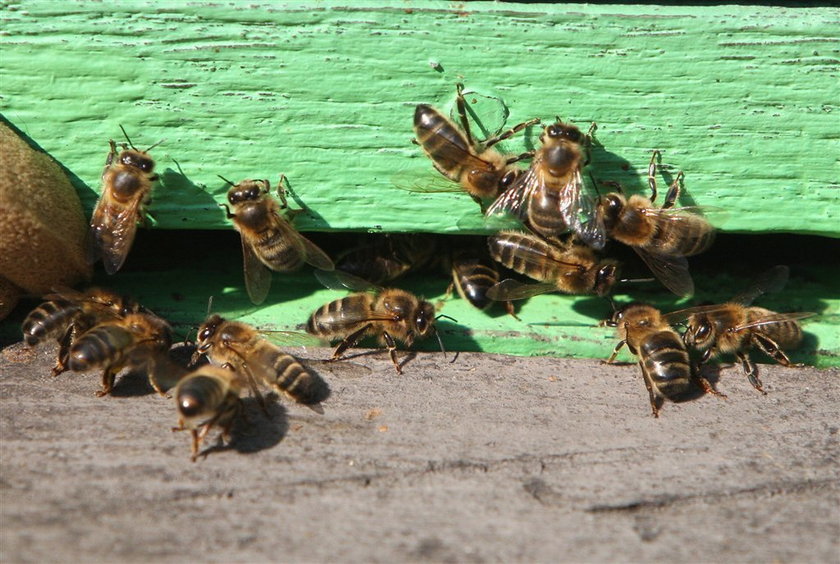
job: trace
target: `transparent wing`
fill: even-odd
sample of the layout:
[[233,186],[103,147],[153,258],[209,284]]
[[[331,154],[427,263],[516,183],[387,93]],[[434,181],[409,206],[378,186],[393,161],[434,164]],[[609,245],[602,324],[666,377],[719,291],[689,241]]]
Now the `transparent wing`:
[[678,323],[686,320],[693,315],[715,313],[729,309],[731,306],[724,304],[711,304],[709,305],[695,306],[674,311],[663,315],[663,318],[670,324]]
[[101,257],[105,269],[108,274],[113,274],[121,268],[129,252],[136,234],[137,223],[140,218],[140,209],[145,193],[141,192],[126,206],[117,203],[110,197],[110,191],[106,188],[93,214],[89,230],[86,239],[88,261],[92,263]]
[[538,295],[554,291],[558,288],[552,283],[542,283],[530,284],[524,283],[511,279],[505,279],[489,288],[486,295],[491,299],[497,301],[511,301],[529,298]]
[[527,205],[534,192],[544,186],[544,181],[536,166],[532,165],[526,171],[517,177],[514,181],[493,203],[485,212],[485,216],[489,217],[496,216],[512,216],[523,220],[527,219]]
[[241,237],[243,257],[243,265],[246,290],[252,303],[258,305],[264,302],[269,292],[271,286],[272,276],[271,270],[259,259],[252,246],[245,237]]
[[304,250],[304,259],[306,263],[318,269],[326,271],[332,271],[335,267],[331,258],[319,247],[298,233],[299,238]]
[[745,329],[780,323],[790,321],[794,321],[818,315],[814,312],[797,312],[795,313],[782,313],[770,315],[743,325],[737,326],[728,330],[731,332],[737,332]]
[[789,275],[789,268],[784,265],[777,265],[762,273],[750,282],[747,288],[732,299],[731,301],[742,305],[749,305],[758,297],[766,293],[772,293],[780,291],[788,281]]
[[358,292],[369,291],[380,291],[382,288],[368,281],[356,276],[340,270],[325,271],[317,269],[314,273],[315,277],[327,288],[334,290],[350,290]]
[[661,254],[637,247],[633,247],[636,252],[665,287],[676,295],[684,297],[694,295],[694,284],[688,269],[688,262],[686,257]]

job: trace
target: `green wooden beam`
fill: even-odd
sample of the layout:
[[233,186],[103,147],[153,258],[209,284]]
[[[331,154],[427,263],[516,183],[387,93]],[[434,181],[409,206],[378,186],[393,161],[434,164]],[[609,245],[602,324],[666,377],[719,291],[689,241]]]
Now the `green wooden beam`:
[[[218,206],[227,189],[216,174],[231,178],[288,176],[299,196],[313,211],[297,220],[303,230],[455,231],[484,229],[479,217],[456,226],[455,218],[475,213],[471,199],[447,194],[407,194],[393,188],[394,174],[432,177],[430,163],[410,141],[413,107],[420,102],[445,106],[453,100],[455,82],[502,99],[510,111],[509,122],[560,115],[584,126],[596,120],[600,144],[592,169],[598,177],[619,180],[632,190],[642,190],[645,165],[653,148],[663,149],[665,164],[686,171],[687,202],[724,207],[729,213],[717,226],[729,232],[793,232],[838,236],[838,98],[837,9],[763,6],[699,6],[401,2],[342,2],[220,4],[208,2],[101,2],[36,0],[2,7],[2,113],[74,173],[88,210],[93,206],[109,138],[119,138],[121,123],[140,147],[166,139],[154,152],[164,177],[151,209],[161,228],[229,228]],[[520,138],[507,146],[521,152],[527,140]]]

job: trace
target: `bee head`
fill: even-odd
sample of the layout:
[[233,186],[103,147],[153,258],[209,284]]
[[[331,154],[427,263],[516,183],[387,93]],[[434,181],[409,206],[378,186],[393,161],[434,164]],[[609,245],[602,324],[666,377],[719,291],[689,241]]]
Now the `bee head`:
[[706,315],[695,315],[690,321],[683,337],[685,344],[700,349],[704,349],[708,347],[715,336],[713,325]]
[[541,137],[541,141],[545,142],[545,138],[557,140],[564,139],[576,144],[581,142],[582,134],[576,126],[564,123],[558,120],[558,121],[546,127]]
[[184,381],[178,388],[176,399],[178,411],[185,418],[192,418],[207,412],[210,407],[208,404],[208,391],[212,390],[219,385],[213,378],[198,374]]
[[425,301],[421,301],[415,313],[414,323],[417,330],[418,335],[422,337],[429,333],[433,326],[435,315],[435,310],[433,305],[429,302]]
[[618,273],[618,266],[613,263],[608,263],[599,268],[596,275],[594,288],[595,294],[602,297],[610,293],[611,289],[616,282]]
[[216,333],[220,325],[224,323],[224,319],[217,314],[212,314],[199,329],[197,337],[199,345],[197,350],[204,352],[209,349],[211,345],[209,341]]
[[138,169],[147,174],[152,172],[154,168],[154,161],[144,152],[133,150],[123,150],[119,156],[119,162],[124,165]]
[[231,205],[234,205],[245,202],[252,202],[259,201],[268,191],[267,187],[268,185],[268,180],[245,180],[232,186],[228,192],[228,199]]

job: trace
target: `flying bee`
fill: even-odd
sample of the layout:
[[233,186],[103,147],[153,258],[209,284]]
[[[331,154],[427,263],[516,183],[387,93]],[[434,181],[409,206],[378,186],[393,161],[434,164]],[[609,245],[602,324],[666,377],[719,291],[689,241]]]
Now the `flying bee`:
[[113,140],[109,141],[110,149],[102,176],[103,185],[101,195],[93,212],[86,241],[88,262],[92,264],[101,258],[107,274],[113,274],[121,268],[129,252],[135,237],[138,222],[146,222],[146,207],[150,201],[152,186],[159,176],[153,173],[155,164],[148,152],[160,143],[160,141],[144,151],[137,150],[128,137],[124,129],[120,126],[129,144],[121,145],[122,150],[118,152],[117,145]]
[[329,288],[373,289],[375,293],[361,292],[327,303],[311,314],[305,328],[309,334],[332,341],[342,339],[332,355],[332,360],[339,360],[347,349],[352,347],[365,336],[377,336],[381,345],[387,347],[391,359],[397,373],[403,374],[396,355],[396,341],[400,341],[410,348],[416,338],[423,338],[433,333],[437,335],[434,327],[435,319],[435,307],[429,302],[421,299],[406,291],[398,289],[373,287],[365,281],[337,271],[333,273],[315,273],[319,280]]
[[600,199],[598,205],[598,223],[603,225],[610,238],[632,247],[666,288],[680,296],[693,295],[694,283],[688,271],[688,263],[685,257],[698,254],[709,248],[714,238],[714,228],[704,217],[690,212],[691,208],[674,208],[684,176],[682,172],[678,173],[670,187],[661,208],[654,208],[653,203],[657,195],[655,178],[656,160],[660,155],[659,151],[654,151],[648,168],[648,181],[652,194],[650,199],[635,194],[627,198],[619,193],[609,193]]
[[585,135],[575,126],[561,121],[558,117],[556,122],[545,127],[540,137],[541,147],[536,150],[528,170],[516,178],[486,211],[486,216],[501,215],[512,215],[520,219],[533,231],[546,238],[552,239],[571,230],[586,244],[597,249],[604,247],[605,237],[603,225],[596,220],[596,207],[594,201],[583,193],[584,182],[582,172],[589,159],[589,148],[596,127],[594,123]]
[[637,356],[649,397],[654,417],[658,417],[663,398],[673,399],[686,392],[690,387],[691,375],[688,352],[678,333],[671,328],[659,310],[649,305],[634,303],[618,310],[603,325],[615,327],[621,339],[606,363],[612,363],[621,348],[626,344],[631,352]]
[[783,349],[795,348],[802,340],[802,331],[799,320],[815,315],[812,311],[780,314],[767,309],[750,305],[756,298],[765,293],[778,291],[783,287],[789,277],[789,269],[781,264],[769,270],[750,283],[747,289],[727,303],[693,307],[670,313],[665,317],[672,323],[688,320],[683,339],[686,345],[702,352],[701,365],[722,354],[734,354],[741,363],[744,373],[755,388],[765,394],[755,364],[749,357],[749,350],[755,346],[784,366],[792,365]]
[[205,354],[212,363],[234,370],[244,375],[251,390],[260,403],[264,408],[264,402],[257,386],[260,383],[290,397],[297,402],[309,406],[316,405],[325,399],[329,392],[328,386],[319,375],[304,368],[296,358],[284,352],[276,345],[266,339],[252,326],[240,322],[228,321],[218,315],[214,314],[208,317],[198,330],[197,355]]
[[492,258],[507,268],[541,282],[537,284],[524,284],[512,279],[503,280],[488,291],[488,297],[499,300],[519,300],[552,291],[558,291],[569,294],[592,294],[603,296],[608,294],[618,279],[618,263],[609,259],[599,260],[590,247],[569,242],[561,247],[559,241],[551,243],[531,233],[504,231],[488,238],[488,247]]
[[223,178],[231,186],[227,195],[230,206],[223,204],[227,212],[227,217],[233,221],[235,229],[241,234],[246,288],[250,299],[255,304],[263,303],[270,289],[271,281],[270,270],[285,272],[298,270],[305,262],[321,270],[333,270],[333,261],[318,247],[299,233],[282,213],[288,210],[283,184],[287,180],[282,174],[277,189],[280,205],[270,195],[270,182],[266,180],[244,180],[235,184]]
[[163,366],[162,362],[154,363],[155,357],[167,355],[172,343],[172,335],[170,326],[166,321],[150,313],[129,313],[123,317],[100,323],[81,335],[69,350],[69,368],[76,372],[83,372],[95,368],[103,368],[102,389],[95,393],[100,397],[110,394],[113,388],[116,375],[124,368],[141,369],[147,373],[151,386],[161,395],[166,395],[158,378],[159,372],[154,367]]
[[194,463],[197,458],[201,443],[214,425],[222,428],[221,440],[229,440],[233,425],[242,412],[242,401],[240,397],[243,387],[241,379],[238,373],[230,369],[212,365],[205,365],[182,378],[176,386],[174,394],[179,417],[179,425],[171,430],[176,431],[189,429],[192,436],[191,458]]
[[421,104],[416,107],[414,118],[414,128],[417,142],[432,161],[434,166],[443,176],[457,183],[484,209],[484,201],[495,199],[501,192],[509,187],[521,171],[513,163],[532,156],[530,151],[514,157],[508,157],[498,152],[493,146],[530,126],[539,123],[539,119],[533,119],[519,124],[501,134],[480,142],[474,139],[471,133],[466,111],[466,103],[463,93],[463,85],[458,84],[456,102],[461,128],[440,112],[429,105]]
[[28,346],[35,346],[50,338],[55,338],[59,343],[59,351],[57,360],[51,372],[55,376],[67,370],[69,352],[74,342],[85,332],[99,323],[119,319],[131,313],[138,313],[146,309],[129,298],[104,289],[91,288],[82,293],[68,288],[64,288],[44,297],[48,299],[29,313],[22,325],[24,340]]

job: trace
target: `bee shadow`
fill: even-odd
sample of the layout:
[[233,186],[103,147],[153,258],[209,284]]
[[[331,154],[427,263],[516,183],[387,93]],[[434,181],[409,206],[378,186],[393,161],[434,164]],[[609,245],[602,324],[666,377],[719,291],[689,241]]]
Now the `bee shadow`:
[[255,397],[242,398],[243,406],[242,414],[236,421],[231,431],[231,441],[225,445],[220,442],[201,451],[200,456],[205,457],[214,452],[220,452],[231,450],[244,454],[258,452],[275,446],[281,442],[288,432],[288,422],[287,409],[277,401],[277,396],[272,394],[265,397],[265,412]]
[[[205,206],[209,208],[218,208],[220,215],[224,211],[218,206],[216,200],[207,190],[206,185],[194,183],[182,170],[177,161],[174,161],[178,169],[177,171],[171,168],[166,168],[159,176],[159,187],[155,187],[164,190],[168,193],[178,193],[183,198],[192,200],[194,205]],[[188,210],[184,209],[184,214],[181,218],[182,223],[191,221]]]

